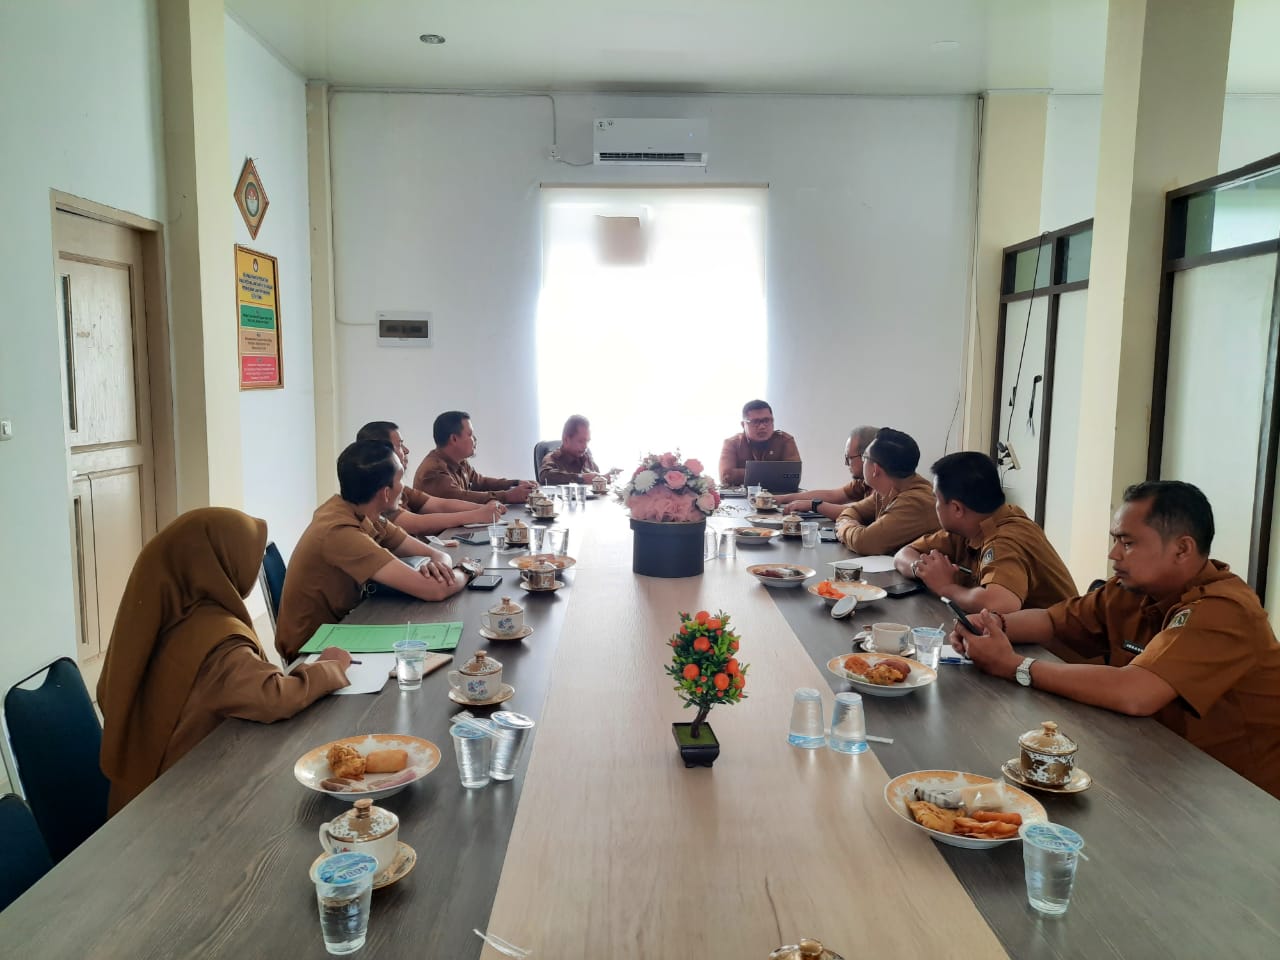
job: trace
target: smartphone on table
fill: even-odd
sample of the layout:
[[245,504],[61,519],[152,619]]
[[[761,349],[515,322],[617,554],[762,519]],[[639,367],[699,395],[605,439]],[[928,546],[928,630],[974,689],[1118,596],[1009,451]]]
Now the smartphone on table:
[[884,587],[887,594],[891,597],[900,597],[909,595],[921,591],[923,588],[919,581],[911,580],[906,580],[892,583]]
[[490,590],[494,589],[501,584],[503,578],[499,575],[481,575],[472,579],[467,587],[472,590]]

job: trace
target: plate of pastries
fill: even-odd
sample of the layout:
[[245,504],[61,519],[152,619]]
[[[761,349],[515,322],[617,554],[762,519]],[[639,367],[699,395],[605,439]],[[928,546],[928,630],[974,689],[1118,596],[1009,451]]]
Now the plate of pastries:
[[380,799],[394,794],[430,773],[440,762],[441,754],[437,745],[427,740],[403,734],[371,734],[332,741],[309,751],[296,761],[293,775],[303,786],[342,799]]
[[941,843],[969,849],[987,849],[1019,839],[1019,830],[1023,823],[1048,821],[1044,807],[1031,795],[1000,780],[972,773],[941,770],[923,770],[904,774],[889,781],[884,790],[885,801],[896,814]]

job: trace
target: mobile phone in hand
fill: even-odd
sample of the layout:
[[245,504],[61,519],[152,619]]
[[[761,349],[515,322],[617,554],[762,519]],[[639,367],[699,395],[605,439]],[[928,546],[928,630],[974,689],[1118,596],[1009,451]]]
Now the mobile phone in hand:
[[961,626],[971,633],[979,636],[984,634],[984,631],[976,627],[950,598],[942,597],[941,600],[949,609]]

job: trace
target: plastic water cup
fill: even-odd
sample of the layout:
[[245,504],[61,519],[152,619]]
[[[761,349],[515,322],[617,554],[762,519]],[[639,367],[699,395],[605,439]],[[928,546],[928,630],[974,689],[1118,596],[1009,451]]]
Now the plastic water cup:
[[529,716],[509,711],[500,711],[494,713],[491,719],[493,728],[499,733],[499,737],[493,742],[490,775],[494,780],[505,781],[513,779],[515,767],[518,762],[535,723]]
[[762,485],[756,484],[747,488],[747,490],[749,501],[753,507],[757,497],[758,497],[762,490]]
[[1019,831],[1023,844],[1025,878],[1029,905],[1044,916],[1062,916],[1067,912],[1081,850],[1084,845],[1083,838],[1076,832],[1060,824],[1046,823],[1024,823]]
[[565,528],[558,531],[560,535],[558,543],[554,552],[558,557],[564,557],[568,555],[569,543],[571,528]]
[[327,953],[337,955],[351,954],[361,949],[365,944],[370,913],[371,894],[374,877],[378,868],[377,860],[366,854],[349,852],[337,854],[324,859],[313,869],[312,878],[315,884],[322,934]]
[[832,716],[831,731],[827,743],[831,750],[848,754],[857,754],[867,751],[866,729],[862,698],[860,694],[849,692],[843,692],[836,695]]
[[718,535],[716,531],[708,527],[705,532],[704,539],[704,561],[713,560],[718,556]]
[[393,642],[393,648],[396,658],[396,670],[399,689],[403,691],[411,691],[420,689],[422,682],[425,657],[427,652],[427,642],[420,640],[406,639]]
[[461,785],[469,789],[484,787],[489,783],[492,748],[492,739],[485,733],[455,724],[451,731]]
[[529,533],[530,552],[534,554],[542,554],[544,547],[546,528],[539,526],[531,526]]
[[560,554],[565,532],[563,528],[547,528],[545,532],[544,545],[545,543],[545,552],[549,554]]
[[939,667],[941,651],[946,635],[943,630],[933,627],[914,627],[911,632],[915,649],[915,659],[935,670]]
[[732,530],[728,530],[720,533],[718,556],[724,559],[731,559],[736,557],[736,536]]
[[800,526],[802,547],[807,548],[813,548],[817,547],[819,540],[819,524],[814,521],[803,521]]
[[500,551],[504,549],[506,544],[506,524],[500,523],[489,524],[487,529],[492,547],[496,551]]
[[788,740],[793,745],[808,749],[816,749],[826,746],[826,740],[822,701],[818,690],[811,688],[798,688],[795,692]]

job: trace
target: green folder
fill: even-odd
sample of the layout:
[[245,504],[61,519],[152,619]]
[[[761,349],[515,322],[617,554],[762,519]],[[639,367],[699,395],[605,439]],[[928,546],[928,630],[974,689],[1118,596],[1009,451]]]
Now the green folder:
[[395,641],[410,639],[426,641],[428,651],[448,652],[455,649],[462,633],[463,622],[444,622],[402,625],[323,624],[299,652],[304,654],[317,653],[330,646],[336,646],[352,653],[369,653],[392,652]]

